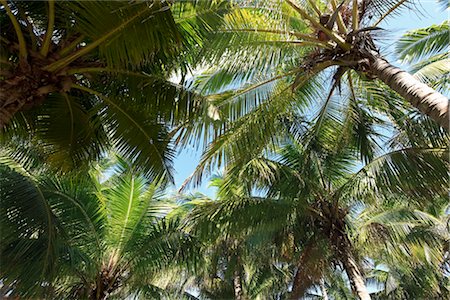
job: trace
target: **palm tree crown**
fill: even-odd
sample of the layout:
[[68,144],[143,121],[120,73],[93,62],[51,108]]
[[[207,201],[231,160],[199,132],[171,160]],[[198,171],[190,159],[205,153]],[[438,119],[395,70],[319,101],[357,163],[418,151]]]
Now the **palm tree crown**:
[[55,167],[64,171],[77,168],[88,162],[97,160],[112,147],[124,157],[136,161],[136,165],[151,177],[164,177],[171,180],[171,162],[174,154],[169,131],[185,122],[204,106],[202,98],[191,93],[183,87],[168,80],[175,70],[186,72],[192,50],[199,46],[206,34],[220,22],[220,16],[226,9],[226,5],[209,2],[185,1],[181,3],[172,3],[165,1],[138,1],[131,3],[120,1],[5,1],[1,1],[1,57],[0,126],[4,139],[27,138],[42,148]]

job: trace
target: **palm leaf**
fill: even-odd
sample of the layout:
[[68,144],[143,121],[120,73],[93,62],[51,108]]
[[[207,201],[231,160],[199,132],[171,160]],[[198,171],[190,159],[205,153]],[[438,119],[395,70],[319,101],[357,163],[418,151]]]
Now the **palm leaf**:
[[449,32],[449,22],[447,21],[439,25],[433,25],[429,27],[410,31],[403,35],[396,46],[396,51],[398,54],[399,58],[407,62],[417,61],[423,57],[436,54],[448,48],[450,43]]
[[[141,1],[131,4],[120,2],[100,3],[102,2],[66,2],[63,7],[72,13],[76,30],[93,41],[85,47],[47,67],[51,70],[56,69],[66,65],[87,53],[98,47],[100,56],[106,59],[108,66],[119,66],[138,67],[152,59],[152,54],[160,51],[173,54],[180,42],[180,37],[170,11],[168,4],[158,1]],[[138,47],[133,42],[137,40],[142,40]],[[138,26],[141,22],[145,26]]]
[[359,201],[375,201],[379,198],[390,196],[394,194],[407,195],[424,199],[431,199],[433,195],[438,195],[444,193],[446,182],[445,178],[448,176],[448,161],[445,157],[449,154],[447,149],[424,149],[408,148],[383,155],[374,160],[359,171],[345,184],[337,191],[336,196],[348,200],[353,199]]
[[165,124],[160,123],[150,116],[148,111],[144,111],[139,105],[145,99],[134,99],[131,103],[122,98],[105,97],[99,93],[88,88],[80,86],[76,86],[76,88],[97,96],[104,102],[95,108],[100,116],[112,141],[115,150],[122,156],[134,162],[138,169],[143,170],[147,176],[157,179],[163,177],[171,181],[171,163],[173,156],[173,151],[170,147],[170,138],[167,134],[167,128]]
[[99,159],[107,144],[107,138],[105,133],[99,122],[98,116],[92,115],[91,111],[95,103],[93,99],[79,97],[66,94],[53,94],[39,110],[36,114],[38,115],[33,126],[36,133],[36,138],[40,140],[43,150],[47,157],[47,161],[57,169],[68,171],[85,166],[88,163]]

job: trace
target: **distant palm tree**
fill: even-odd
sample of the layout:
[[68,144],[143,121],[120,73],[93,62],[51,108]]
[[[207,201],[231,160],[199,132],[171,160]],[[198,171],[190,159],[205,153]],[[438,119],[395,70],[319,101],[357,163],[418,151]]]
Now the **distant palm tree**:
[[449,251],[450,233],[448,209],[449,208],[448,197],[435,198],[426,202],[416,202],[412,199],[405,199],[401,197],[393,197],[378,205],[366,207],[355,220],[355,232],[357,242],[371,258],[374,266],[372,271],[368,272],[368,280],[382,288],[374,295],[374,299],[445,299],[450,296],[449,279],[446,275],[450,269],[449,260]]
[[65,170],[77,168],[87,161],[98,159],[111,146],[124,157],[135,160],[137,166],[151,176],[165,176],[170,179],[171,163],[174,154],[170,142],[171,137],[168,131],[174,126],[184,122],[204,106],[203,99],[167,79],[176,71],[186,73],[191,51],[201,45],[206,34],[220,22],[220,15],[227,6],[211,1],[184,1],[178,4],[167,1],[12,1],[2,0],[0,8],[1,43],[0,106],[0,128],[5,139],[12,136],[25,136],[41,146],[49,156],[48,161]]
[[170,293],[155,283],[164,268],[170,265],[176,265],[188,257],[191,242],[189,236],[179,231],[177,219],[165,220],[164,216],[174,206],[159,199],[159,188],[157,183],[150,183],[124,161],[120,161],[106,173],[95,171],[78,178],[73,176],[56,176],[49,174],[45,166],[33,160],[29,152],[20,157],[19,152],[2,152],[0,168],[1,175],[0,182],[0,229],[2,240],[0,248],[0,279],[3,285],[9,287],[12,292],[11,296],[57,299],[105,299],[111,297],[125,298],[131,295],[147,299]]
[[[409,201],[428,201],[435,195],[445,195],[446,179],[448,175],[448,164],[445,157],[449,154],[447,149],[405,149],[386,154],[375,159],[355,172],[355,161],[351,151],[336,152],[318,148],[317,140],[310,144],[302,146],[294,143],[283,148],[278,159],[268,159],[264,157],[256,157],[243,165],[238,162],[228,166],[226,178],[219,193],[232,195],[236,186],[241,186],[248,191],[246,197],[234,197],[213,203],[199,213],[205,215],[204,219],[213,223],[223,224],[222,230],[231,234],[257,228],[266,229],[268,236],[274,232],[284,233],[284,243],[291,239],[292,248],[298,247],[302,249],[295,263],[297,270],[293,278],[291,298],[296,299],[301,296],[314,284],[318,284],[328,271],[331,261],[340,261],[348,277],[353,291],[361,299],[370,299],[365,283],[365,277],[359,261],[365,254],[353,240],[353,235],[357,235],[359,230],[352,222],[351,210],[356,209],[364,203],[369,207],[397,195]],[[267,192],[267,198],[250,197],[248,193],[254,188]],[[389,242],[396,246],[402,242],[397,233],[400,228],[390,227],[394,232]],[[413,222],[420,221],[420,214],[413,213],[403,220]],[[386,222],[388,228],[390,219],[379,219],[380,223]],[[426,242],[428,238],[420,239],[419,245]],[[381,237],[380,244],[388,242]],[[427,247],[434,248],[431,240]],[[328,138],[336,138],[326,132]],[[425,218],[425,223],[431,219]]]
[[[174,211],[178,214],[182,214],[185,224],[184,229],[197,240],[201,247],[202,258],[198,268],[191,276],[190,282],[195,290],[199,292],[200,296],[215,299],[259,299],[278,298],[286,295],[290,272],[285,266],[276,265],[272,252],[278,250],[274,247],[269,247],[267,243],[267,233],[249,228],[249,230],[238,230],[231,222],[226,224],[221,222],[221,216],[225,217],[230,208],[223,207],[240,199],[249,197],[244,188],[237,187],[232,191],[228,190],[226,194],[218,193],[215,200],[200,194],[189,196],[180,196],[184,203]],[[211,182],[212,186],[219,188],[224,184],[224,179],[217,175]]]

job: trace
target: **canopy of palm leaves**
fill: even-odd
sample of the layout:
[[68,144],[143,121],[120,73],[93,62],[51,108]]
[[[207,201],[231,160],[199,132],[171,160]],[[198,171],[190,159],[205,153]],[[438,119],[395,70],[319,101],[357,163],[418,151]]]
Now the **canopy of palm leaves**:
[[[449,297],[449,216],[448,211],[449,137],[438,108],[449,86],[448,22],[408,32],[396,44],[397,57],[411,65],[410,87],[424,87],[433,97],[413,95],[384,76],[389,67],[376,44],[382,20],[404,8],[411,8],[414,1],[355,0],[339,1],[127,1],[63,1],[29,2],[0,0],[1,49],[0,123],[2,127],[0,165],[0,297],[67,299],[159,299],[355,299],[444,299]],[[174,145],[208,145],[197,170],[187,182],[199,183],[205,176],[222,167],[225,175],[212,180],[218,191],[215,201],[203,196],[183,196],[171,201],[161,198],[166,183],[170,178]],[[190,68],[207,70],[189,82],[184,79]],[[438,101],[430,110],[417,102]],[[168,80],[181,74],[180,86]]]
[[[390,272],[409,276],[410,280],[420,280],[421,275],[410,272],[416,268],[423,268],[432,282],[424,283],[419,290],[438,298],[448,294],[446,288],[439,289],[446,280],[440,266],[445,262],[446,245],[449,239],[445,213],[449,203],[444,201],[448,174],[447,151],[407,149],[388,154],[377,159],[355,172],[349,155],[337,155],[324,151],[318,153],[295,144],[283,148],[280,159],[256,158],[244,166],[231,166],[220,184],[217,201],[193,201],[194,209],[188,217],[194,230],[211,240],[219,242],[221,251],[230,251],[233,247],[220,244],[226,242],[240,245],[239,257],[247,256],[246,263],[261,263],[256,267],[262,270],[272,265],[269,277],[274,282],[277,270],[287,263],[290,267],[291,276],[278,277],[284,285],[285,295],[292,283],[292,300],[303,295],[323,278],[330,281],[334,266],[342,265],[352,283],[353,279],[346,256],[378,262],[389,266]],[[255,186],[260,190],[266,191],[267,197],[254,197],[251,192]],[[390,293],[391,289],[386,282],[378,277],[376,282]],[[242,278],[252,278],[252,268],[246,267]],[[222,256],[210,255],[214,257],[229,259],[229,254],[222,252]],[[364,269],[369,273],[368,264],[365,268],[357,267],[360,277]],[[231,275],[235,264],[225,268]],[[244,285],[244,294],[252,292]],[[406,288],[406,296],[413,291]],[[400,286],[395,293],[402,294]],[[404,269],[397,270],[402,264]],[[437,209],[432,212],[433,205]]]
[[0,125],[3,140],[11,138],[27,138],[44,149],[48,156],[47,160],[64,171],[80,167],[83,163],[99,159],[111,146],[124,157],[136,161],[136,166],[152,177],[164,177],[171,179],[171,162],[174,154],[169,131],[203,109],[204,101],[184,88],[168,80],[176,69],[186,74],[191,51],[201,45],[208,32],[220,23],[220,15],[226,11],[226,3],[187,1],[172,3],[165,1],[6,1],[1,1],[1,24]]
[[174,219],[168,220],[163,218],[173,205],[159,198],[161,190],[157,183],[149,183],[146,178],[121,159],[105,172],[94,170],[87,176],[77,178],[72,176],[60,177],[48,174],[48,169],[28,155],[21,155],[20,151],[2,152],[0,188],[1,227],[1,268],[0,279],[3,285],[13,290],[11,296],[22,296],[31,298],[66,299],[105,299],[109,297],[124,298],[130,295],[146,298],[158,297],[171,292],[156,284],[162,269],[188,259],[189,251],[194,245],[189,237],[178,230],[178,221]]
[[[340,128],[334,132],[341,137],[335,141],[336,149],[351,143],[366,163],[384,151],[386,141],[393,150],[404,147],[445,147],[449,140],[448,132],[428,117],[420,113],[380,81],[371,80],[370,75],[356,67],[343,65],[339,53],[329,53],[340,47],[338,41],[329,41],[324,45],[313,35],[321,28],[297,10],[308,10],[311,17],[328,10],[335,12],[336,24],[343,13],[312,1],[304,1],[299,9],[282,1],[273,1],[269,6],[261,2],[259,6],[244,5],[225,16],[226,22],[222,29],[215,32],[214,39],[203,48],[203,62],[210,66],[210,72],[198,78],[198,88],[210,96],[215,116],[223,123],[219,126],[207,116],[187,125],[179,139],[185,143],[203,138],[208,146],[196,172],[188,182],[197,183],[218,166],[239,160],[244,162],[259,155],[263,149],[273,149],[289,135],[294,135],[299,143],[307,143],[326,123],[333,123]],[[356,30],[371,40],[376,40],[378,30],[365,30],[370,22],[378,23],[401,8],[409,7],[407,1],[361,1],[362,5],[344,6],[348,13],[360,15],[358,29],[353,28],[350,20],[345,30],[338,25],[333,26],[337,33],[329,33],[338,40]],[[399,57],[404,58],[415,52],[419,58],[442,51],[445,59],[445,50],[449,46],[445,42],[446,23],[441,26],[431,29],[419,37],[409,38],[413,33],[402,38],[398,45]],[[439,89],[445,83],[448,61],[443,60],[425,75],[416,72],[415,77]],[[428,46],[415,46],[414,41]],[[430,59],[422,64],[430,64],[434,59]]]

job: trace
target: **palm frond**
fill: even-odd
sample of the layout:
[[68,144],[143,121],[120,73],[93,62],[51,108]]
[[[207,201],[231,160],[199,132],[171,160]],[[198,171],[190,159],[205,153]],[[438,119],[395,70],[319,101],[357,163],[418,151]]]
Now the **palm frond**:
[[421,81],[429,85],[438,90],[444,91],[448,90],[450,73],[450,59],[447,53],[442,55],[437,55],[417,64],[413,66],[413,75]]
[[386,17],[398,14],[404,9],[408,9],[412,10],[415,9],[415,0],[400,0],[396,1],[382,0],[363,0],[361,4],[360,14],[362,14],[361,19],[365,18],[370,20],[372,17],[376,18],[373,26],[376,26],[383,21]]
[[64,251],[66,232],[57,213],[57,203],[58,196],[52,193],[48,187],[48,180],[45,176],[46,167],[40,168],[42,173],[34,172],[39,163],[32,151],[27,152],[24,148],[15,151],[4,149],[1,154],[0,163],[1,222],[0,227],[3,241],[1,248],[1,262],[2,266],[1,279],[7,285],[14,282],[15,290],[22,292],[30,297],[36,297],[42,294],[42,282],[51,281],[57,273],[60,252]]
[[[161,52],[172,54],[180,44],[180,36],[170,11],[169,5],[160,1],[139,1],[131,4],[120,2],[103,3],[99,2],[64,2],[64,8],[71,12],[76,30],[92,40],[87,46],[47,67],[51,69],[56,69],[66,65],[98,47],[100,56],[104,58],[109,66],[138,67],[152,59],[155,53]],[[137,48],[133,42],[138,40],[144,41]]]
[[439,25],[433,25],[429,27],[414,30],[408,32],[402,36],[396,46],[396,52],[400,59],[407,62],[416,61],[424,57],[436,54],[448,49],[450,42],[449,33],[450,27],[450,22],[446,21]]
[[142,230],[138,231],[139,237],[134,239],[128,246],[130,250],[126,260],[128,264],[132,265],[138,276],[146,277],[149,270],[157,271],[163,267],[174,265],[185,265],[187,270],[195,268],[199,259],[199,245],[193,237],[180,230],[180,219],[163,219],[154,223],[145,231]]
[[66,94],[52,94],[37,113],[39,117],[35,118],[34,128],[36,136],[40,141],[48,162],[57,169],[68,171],[85,166],[86,168],[86,163],[98,160],[105,150],[105,146],[108,144],[106,135],[98,117],[92,114],[92,110],[95,104],[94,100],[88,97],[83,98]]
[[352,199],[358,201],[377,201],[377,199],[397,194],[402,195],[407,195],[424,199],[432,199],[433,195],[438,195],[445,192],[446,180],[448,176],[448,149],[426,149],[408,148],[389,153],[374,159],[372,162],[365,166],[337,191],[336,196],[348,200]]
[[103,101],[96,108],[97,113],[100,114],[103,123],[112,142],[114,149],[122,156],[134,162],[137,167],[144,172],[149,177],[158,180],[158,178],[165,178],[169,181],[172,181],[171,172],[171,165],[173,157],[173,151],[170,146],[170,140],[166,124],[158,122],[149,112],[142,109],[139,104],[145,104],[143,99],[134,99],[131,103],[123,98],[106,97],[99,93],[86,87],[76,86],[76,88],[98,97]]

